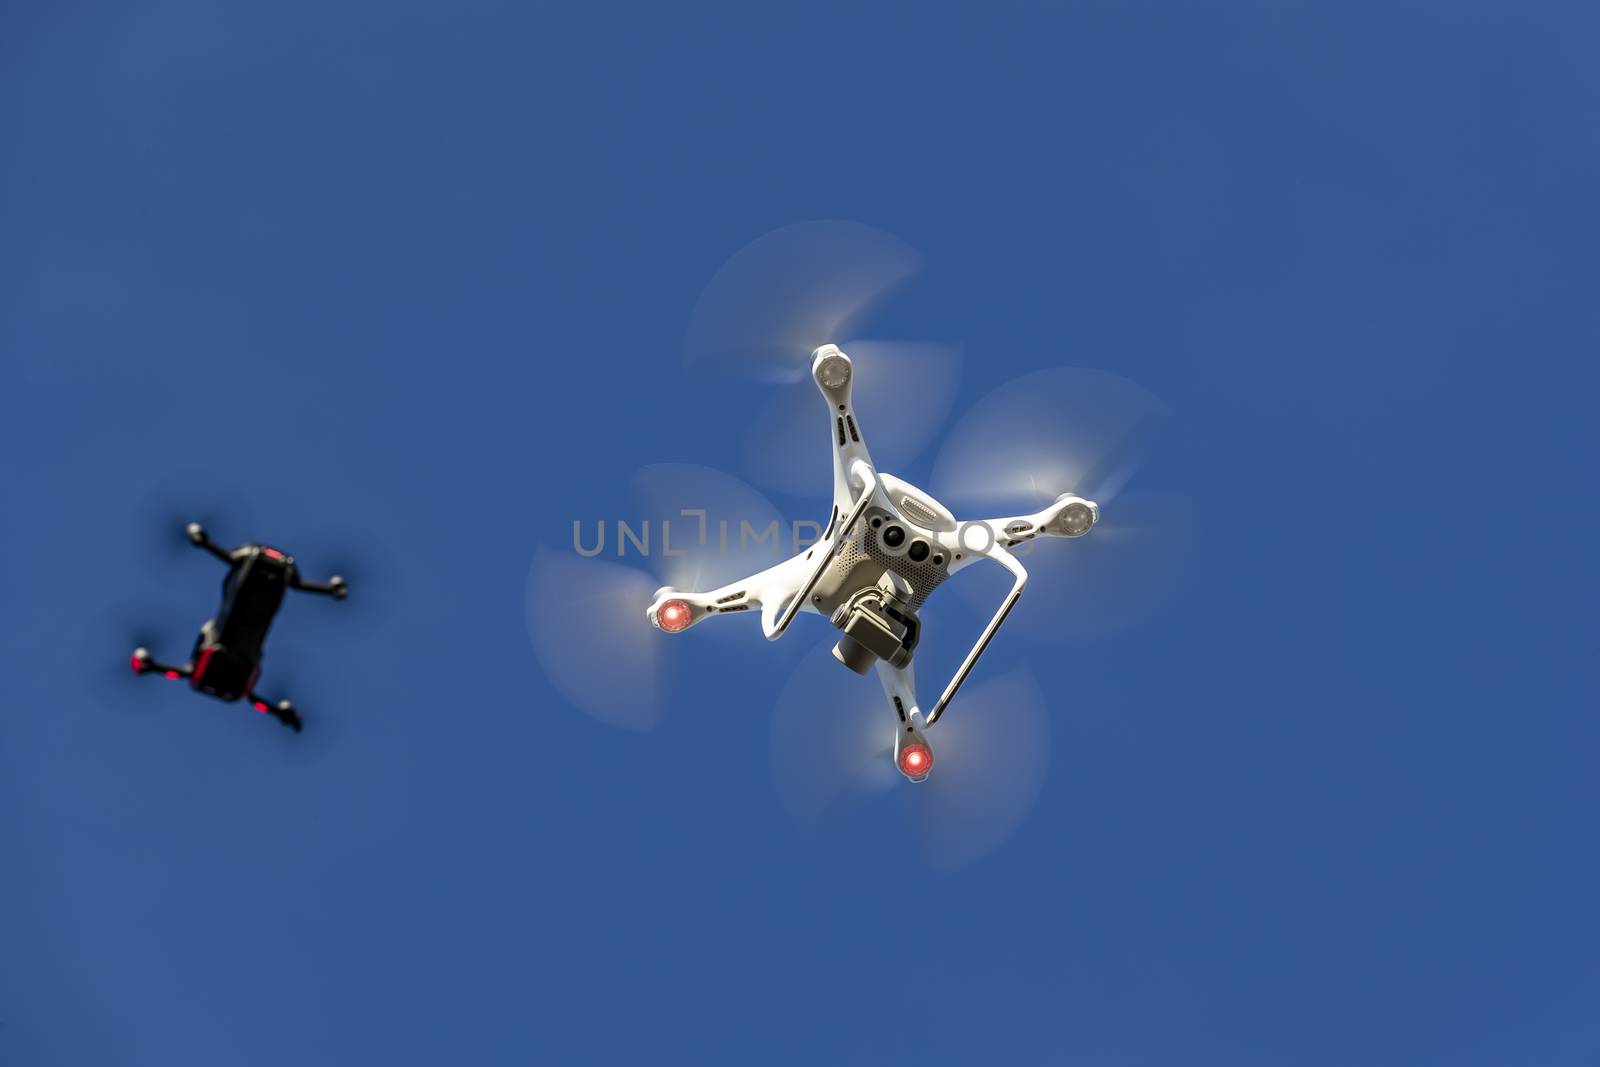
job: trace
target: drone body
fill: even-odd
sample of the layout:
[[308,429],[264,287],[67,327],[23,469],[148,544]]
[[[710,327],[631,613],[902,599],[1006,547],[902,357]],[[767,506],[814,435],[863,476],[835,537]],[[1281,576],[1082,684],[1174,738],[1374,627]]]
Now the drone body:
[[229,703],[245,697],[259,712],[270,714],[298,732],[304,724],[290,700],[267,701],[255,693],[265,641],[287,588],[344,598],[348,591],[345,581],[337,576],[325,583],[303,579],[294,558],[274,547],[248,543],[228,552],[213,542],[199,524],[191,523],[186,530],[189,541],[229,565],[223,584],[223,598],[217,614],[201,627],[188,662],[181,666],[170,666],[157,662],[146,648],[135,649],[131,664],[136,674],[160,673],[173,680],[187,679],[193,689]]
[[[928,493],[874,468],[852,405],[853,366],[848,356],[831,343],[812,352],[811,375],[828,405],[834,470],[834,507],[820,541],[800,554],[747,578],[706,592],[684,592],[668,587],[658,590],[646,614],[653,626],[674,634],[714,615],[760,610],[763,633],[771,641],[781,636],[800,610],[821,614],[843,633],[832,653],[842,664],[863,675],[874,666],[897,718],[893,751],[896,766],[910,781],[925,781],[932,769],[934,755],[923,731],[938,721],[1022,593],[1028,573],[1010,549],[1040,536],[1080,537],[1099,520],[1099,505],[1069,492],[1034,514],[961,521]],[[982,558],[1002,565],[1013,577],[1013,586],[927,714],[916,699],[912,659],[921,633],[917,613],[931,593],[950,576]]]

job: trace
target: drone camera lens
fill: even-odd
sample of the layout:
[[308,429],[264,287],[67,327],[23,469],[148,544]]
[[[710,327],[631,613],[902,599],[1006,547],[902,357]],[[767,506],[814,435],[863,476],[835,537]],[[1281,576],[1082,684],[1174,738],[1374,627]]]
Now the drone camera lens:
[[876,661],[876,657],[871,650],[847,634],[838,641],[832,650],[833,657],[859,675],[866,675]]
[[898,548],[905,540],[906,534],[905,530],[897,525],[890,525],[883,531],[883,541],[889,548]]
[[911,545],[907,553],[910,559],[915,562],[921,562],[927,558],[930,552],[929,545],[925,542],[921,540],[916,540]]

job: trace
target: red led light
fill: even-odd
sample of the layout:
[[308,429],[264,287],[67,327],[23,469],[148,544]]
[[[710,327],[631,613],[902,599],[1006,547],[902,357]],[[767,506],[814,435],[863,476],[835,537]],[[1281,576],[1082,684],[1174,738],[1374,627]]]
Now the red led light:
[[909,777],[918,778],[926,776],[931,770],[933,759],[931,750],[927,745],[920,743],[913,743],[902,748],[899,758],[900,770]]
[[670,633],[680,632],[688,627],[693,620],[691,607],[685,600],[675,599],[664,602],[657,611],[657,619],[659,627]]
[[164,673],[166,677],[171,680],[177,680],[181,677],[179,672],[170,670]]
[[257,700],[253,702],[255,709],[259,712],[265,713],[269,710],[269,706],[265,702]]
[[143,659],[139,654],[135,653],[131,658],[131,665],[134,673],[139,674],[144,673],[144,663]]
[[268,547],[263,550],[266,555],[276,560],[284,560],[284,555],[280,551],[273,548]]

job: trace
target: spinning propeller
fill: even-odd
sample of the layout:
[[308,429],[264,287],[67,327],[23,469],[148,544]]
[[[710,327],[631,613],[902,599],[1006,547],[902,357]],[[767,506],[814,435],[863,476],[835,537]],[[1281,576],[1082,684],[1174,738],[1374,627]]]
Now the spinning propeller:
[[[632,513],[578,523],[577,544],[538,550],[528,576],[525,617],[537,660],[556,688],[584,713],[618,727],[645,731],[657,725],[661,710],[661,635],[643,613],[659,587],[710,588],[771,565],[792,547],[791,532],[770,500],[738,478],[705,466],[657,463],[640,469],[631,481]],[[761,641],[746,626],[708,626],[705,631],[720,640]]]
[[1030,373],[1006,382],[978,401],[949,432],[934,464],[929,490],[962,519],[1032,511],[1071,491],[1100,504],[1100,518],[1090,534],[1067,545],[1031,542],[1015,549],[1029,573],[1029,586],[1017,610],[1017,632],[1037,639],[1058,640],[1097,636],[1123,629],[1145,616],[1176,587],[1182,546],[1179,534],[1186,510],[1179,498],[1123,492],[1168,415],[1165,405],[1137,384],[1106,371],[1066,366]]
[[745,380],[778,384],[800,383],[808,376],[810,355],[818,346],[846,338],[872,308],[921,269],[921,257],[900,239],[871,227],[844,221],[816,221],[790,225],[771,232],[743,247],[714,275],[694,309],[686,341],[686,358],[691,367],[706,368]]
[[931,866],[950,869],[996,848],[1015,831],[1037,800],[1049,761],[1050,726],[1044,697],[1030,672],[1019,668],[972,682],[962,693],[961,707],[928,733],[934,770],[922,784],[910,789],[893,788],[903,781],[890,757],[887,713],[876,678],[862,679],[839,669],[828,669],[827,642],[806,655],[779,696],[771,724],[770,746],[774,777],[782,804],[802,830],[817,837],[841,832],[864,807],[906,803],[920,853]]
[[831,475],[825,451],[800,444],[825,439],[810,371],[811,353],[822,344],[837,343],[871,373],[858,376],[853,399],[881,470],[903,469],[930,445],[956,400],[961,366],[960,348],[945,344],[860,338],[867,319],[921,270],[922,258],[904,241],[872,227],[838,220],[798,223],[772,231],[743,248],[712,278],[693,313],[686,343],[687,366],[779,387],[750,420],[745,443],[751,469],[765,487],[812,497]]

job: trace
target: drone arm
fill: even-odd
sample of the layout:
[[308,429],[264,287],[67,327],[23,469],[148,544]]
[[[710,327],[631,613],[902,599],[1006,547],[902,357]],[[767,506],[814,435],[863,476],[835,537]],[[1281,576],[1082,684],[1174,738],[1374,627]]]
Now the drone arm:
[[925,724],[930,727],[937,722],[1008,615],[1020,598],[1027,581],[1027,574],[1021,563],[998,545],[991,547],[987,555],[1011,572],[1014,579],[1012,587],[953,676],[929,714]]
[[1049,505],[1033,513],[978,521],[975,525],[985,528],[994,544],[1008,549],[1019,546],[1038,537],[1056,537],[1073,538],[1083,536],[1099,519],[1099,505],[1076,494],[1066,492]]
[[783,634],[797,613],[805,604],[817,582],[833,561],[840,547],[870,502],[878,486],[878,477],[869,462],[858,459],[851,464],[850,479],[861,486],[859,496],[818,557],[809,575],[775,620],[769,625],[764,617],[764,631],[768,640],[775,640]]
[[669,585],[657,590],[645,614],[652,624],[670,632],[679,632],[709,616],[761,610],[764,620],[775,613],[786,589],[793,588],[799,580],[807,561],[806,554],[799,554],[755,574],[707,591],[683,591]]
[[857,424],[853,404],[853,365],[849,357],[834,344],[825,344],[813,351],[811,367],[813,380],[827,404],[834,482],[834,502],[840,514],[848,512],[853,500],[853,474],[857,464],[873,465],[861,431]]
[[876,668],[885,693],[892,703],[897,716],[892,753],[895,766],[904,776],[914,782],[925,781],[932,769],[933,751],[923,730],[927,725],[916,703],[913,668],[911,663],[899,668],[880,659]]
[[335,575],[326,582],[304,579],[296,569],[291,575],[289,584],[293,588],[302,591],[332,596],[338,599],[343,599],[348,595],[348,585],[342,577]]
[[898,667],[880,659],[876,664],[876,671],[886,696],[891,702],[897,715],[900,728],[922,722],[915,692],[914,663]]
[[192,665],[175,666],[164,664],[154,659],[147,650],[141,647],[134,651],[131,662],[134,672],[139,675],[152,674],[160,674],[172,680],[186,679],[192,675]]
[[284,699],[273,703],[252,692],[246,697],[257,712],[270,715],[297,732],[301,732],[303,721],[290,700]]
[[186,535],[192,544],[205,550],[226,564],[232,565],[233,561],[231,554],[213,541],[209,535],[199,523],[191,522],[186,528]]

